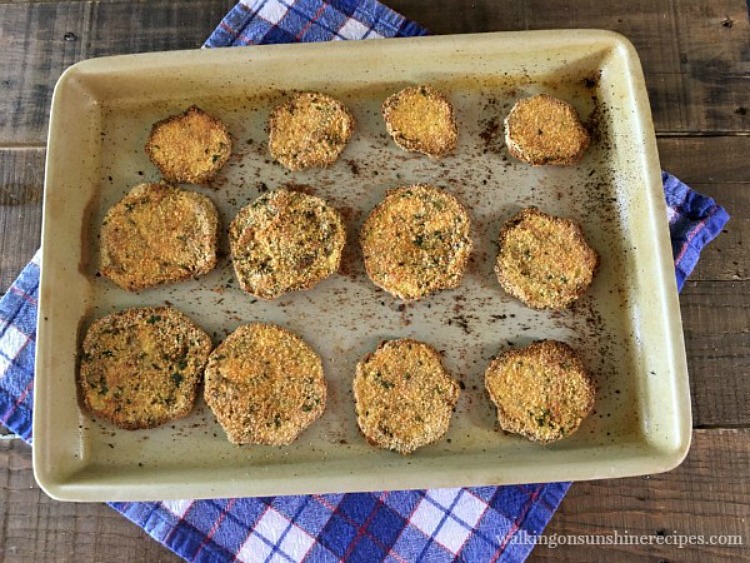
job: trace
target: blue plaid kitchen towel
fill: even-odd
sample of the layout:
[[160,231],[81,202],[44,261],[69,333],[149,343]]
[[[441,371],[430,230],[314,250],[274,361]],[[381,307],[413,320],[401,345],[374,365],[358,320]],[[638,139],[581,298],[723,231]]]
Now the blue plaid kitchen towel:
[[[369,493],[156,502],[115,502],[110,505],[180,556],[190,561],[419,561],[522,561],[534,545],[513,541],[516,537],[541,533],[567,491],[569,482],[537,485],[444,489]],[[427,31],[373,0],[246,0],[234,6],[205,44],[209,47],[268,43],[422,35]],[[0,421],[30,443],[31,439],[35,339],[39,273],[38,254],[0,300]],[[673,176],[663,176],[679,288],[697,263],[701,249],[721,231],[729,215],[711,199],[697,194]]]

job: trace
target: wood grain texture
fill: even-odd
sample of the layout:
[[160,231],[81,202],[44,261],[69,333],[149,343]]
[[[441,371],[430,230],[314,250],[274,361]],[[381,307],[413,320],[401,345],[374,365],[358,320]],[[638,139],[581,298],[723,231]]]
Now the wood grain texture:
[[693,407],[693,422],[696,427],[750,426],[750,387],[747,382],[750,371],[750,282],[698,282],[688,281],[680,297],[681,308],[685,337]]
[[0,59],[0,143],[5,146],[15,144],[43,144],[46,140],[49,109],[54,85],[64,69],[86,57],[85,43],[89,24],[90,4],[83,2],[61,2],[49,3],[26,2],[22,3],[0,4],[0,51],[4,54]]
[[658,139],[658,146],[662,168],[668,170],[688,184],[717,184],[722,183],[750,185],[750,136],[725,135],[727,136],[662,137]]
[[716,0],[709,2],[697,2],[693,0],[674,0],[674,10],[680,56],[680,69],[685,79],[683,90],[686,99],[685,110],[689,129],[703,133],[711,131],[750,131],[750,23],[748,17],[749,6],[746,2],[731,0]]
[[669,473],[634,478],[575,483],[545,532],[547,536],[551,534],[595,534],[610,535],[614,533],[636,535],[704,535],[707,541],[709,535],[740,535],[743,546],[694,546],[681,549],[671,545],[617,546],[561,546],[555,549],[538,546],[528,561],[550,560],[562,562],[599,561],[679,561],[683,562],[728,561],[736,562],[750,558],[750,471],[750,429],[694,430],[692,447],[683,465]]
[[160,0],[148,2],[135,2],[125,1],[92,3],[91,25],[87,35],[88,43],[88,56],[95,57],[108,55],[199,48],[228,11],[236,2],[232,0]]
[[32,257],[40,244],[44,164],[45,151],[41,149],[0,149],[0,292],[4,292],[20,271]]
[[105,561],[128,562],[143,561],[168,563],[182,560],[150,538],[147,534],[105,504],[63,503],[49,499],[36,485],[31,467],[31,448],[19,440],[0,440],[0,541],[0,556],[5,561]]
[[750,280],[750,261],[748,257],[750,250],[750,185],[731,183],[712,184],[694,183],[690,186],[704,195],[712,197],[726,209],[731,218],[723,230],[722,234],[702,250],[700,261],[690,278],[693,281],[731,281]]

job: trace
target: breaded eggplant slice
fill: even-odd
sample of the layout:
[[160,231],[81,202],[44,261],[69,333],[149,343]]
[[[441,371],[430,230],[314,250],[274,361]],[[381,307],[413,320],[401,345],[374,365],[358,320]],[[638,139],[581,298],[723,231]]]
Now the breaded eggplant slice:
[[152,428],[187,415],[193,408],[199,383],[212,346],[210,337],[181,312],[169,307],[129,309],[100,318],[91,325],[84,339],[78,380],[84,405],[93,414],[127,430]]
[[454,196],[439,188],[430,185],[418,184],[389,190],[384,199],[370,214],[361,229],[360,238],[367,274],[375,285],[404,300],[416,300],[438,290],[454,288],[460,285],[472,247],[470,218],[466,209]]
[[586,242],[581,226],[570,220],[552,216],[531,207],[522,210],[502,227],[499,237],[499,251],[495,266],[496,277],[504,290],[530,307],[537,309],[564,309],[583,294],[592,282],[599,262],[599,255]]
[[328,95],[312,92],[296,93],[289,101],[278,105],[272,112],[269,119],[269,149],[273,158],[291,171],[314,167],[325,167],[334,163],[344,149],[353,132],[355,121],[348,109],[339,101]]
[[491,399],[496,406],[499,425],[505,431],[522,435],[531,440],[544,444],[559,440],[573,434],[594,408],[595,388],[578,354],[568,345],[557,341],[547,340],[534,343],[525,348],[510,350],[492,361],[485,373],[485,385]]
[[288,445],[325,412],[326,386],[321,359],[300,337],[278,326],[258,323],[239,326],[211,355],[205,373],[204,397],[231,443],[238,444]]
[[196,106],[192,106],[183,113],[171,116],[153,125],[145,150],[152,162],[161,172],[165,180],[175,183],[208,184],[228,160],[231,154],[232,146],[231,138],[225,124],[205,112]]
[[211,271],[216,265],[218,222],[218,212],[210,199],[203,195],[166,184],[142,184],[135,187],[121,200],[108,210],[103,221],[100,236],[101,251],[100,262],[100,273],[124,289],[135,291],[166,283],[175,282],[203,275]]
[[524,162],[534,165],[572,165],[580,162],[590,142],[590,136],[580,120],[575,108],[569,103],[545,94],[520,99],[513,107],[505,120],[505,142],[511,155]]
[[322,199],[299,191],[282,188],[264,194],[241,210],[232,222],[229,231],[229,238],[234,269],[242,290],[265,299],[273,299],[293,290],[309,289],[338,270],[346,237],[346,231],[340,214]]
[[444,370],[439,353],[430,345],[411,339],[401,339],[382,342],[374,352],[367,355],[357,365],[353,386],[358,426],[368,442],[375,446],[408,455],[418,448],[436,441],[447,432],[452,414],[459,397],[459,386]]
[[392,95],[383,103],[382,112],[388,131],[398,146],[405,150],[424,154],[434,158],[439,158],[454,150],[457,143],[458,131],[452,104],[442,92],[430,85],[408,87]]

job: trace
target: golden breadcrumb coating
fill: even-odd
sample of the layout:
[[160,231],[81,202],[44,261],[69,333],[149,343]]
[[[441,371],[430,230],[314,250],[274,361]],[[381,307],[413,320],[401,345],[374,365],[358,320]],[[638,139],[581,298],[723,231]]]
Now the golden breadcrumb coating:
[[573,165],[581,160],[590,142],[590,136],[582,124],[575,109],[569,103],[545,94],[520,99],[514,106],[505,120],[505,141],[511,155],[527,163],[534,165]]
[[241,210],[232,222],[229,232],[232,259],[236,275],[243,290],[264,299],[273,299],[290,291],[310,288],[338,270],[346,237],[345,228],[340,214],[320,198],[289,189],[279,189],[265,194]]
[[274,159],[290,170],[298,170],[313,167],[325,167],[334,163],[344,149],[353,132],[355,121],[349,110],[339,101],[322,93],[307,92],[295,94],[289,101],[275,107],[269,119],[269,150]]
[[382,111],[387,129],[397,145],[405,150],[424,154],[434,158],[439,158],[454,150],[457,143],[458,131],[453,107],[446,95],[431,85],[408,87],[390,96],[383,104]]
[[581,296],[592,282],[599,262],[598,254],[586,242],[581,227],[573,221],[548,215],[532,207],[522,210],[502,227],[499,238],[499,251],[495,266],[497,278],[503,289],[532,308],[541,309],[563,309]]
[[123,289],[135,291],[166,283],[175,282],[206,274],[216,266],[218,214],[213,202],[205,196],[166,184],[142,184],[135,187],[121,200],[108,210],[103,221],[100,236],[101,245],[100,272]]
[[361,230],[360,237],[367,274],[375,284],[401,299],[410,300],[419,299],[437,290],[454,288],[460,285],[473,245],[470,232],[471,226],[467,210],[455,197],[443,190],[433,186],[419,184],[389,190],[384,200],[370,213]]
[[496,405],[499,424],[504,431],[520,434],[531,440],[546,444],[571,435],[578,429],[581,423],[592,411],[594,404],[595,388],[576,352],[565,343],[548,340],[534,343],[525,348],[511,350],[492,361],[485,373],[485,385],[492,401]]
[[176,183],[208,184],[228,160],[231,155],[232,143],[228,130],[224,123],[208,114],[196,106],[192,106],[183,113],[171,116],[153,125],[145,150],[152,162],[161,172],[165,180]]
[[325,409],[326,399],[326,386],[321,359],[300,337],[278,326],[258,323],[239,326],[211,355],[206,368],[204,396],[207,403],[224,429],[230,442],[240,444],[286,445],[294,441],[300,433],[321,416]]
[[429,345],[410,339],[400,339],[382,342],[375,351],[369,354],[358,363],[353,386],[358,426],[368,442],[378,447],[408,454],[418,448],[436,441],[447,432],[451,416],[459,396],[459,386],[444,370],[439,353]]
[[129,309],[100,318],[91,325],[84,339],[78,381],[85,406],[96,416],[110,421],[118,427],[130,430],[152,428],[187,415],[193,408],[199,383],[212,346],[210,337],[181,312],[169,307]]

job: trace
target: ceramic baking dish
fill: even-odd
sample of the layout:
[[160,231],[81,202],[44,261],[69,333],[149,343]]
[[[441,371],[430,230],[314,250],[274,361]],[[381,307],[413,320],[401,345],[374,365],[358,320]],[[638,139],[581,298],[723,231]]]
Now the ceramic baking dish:
[[[637,54],[626,39],[609,31],[561,30],[157,53],[87,60],[68,69],[57,84],[53,100],[47,158],[34,420],[34,472],[41,487],[53,498],[80,501],[165,499],[336,492],[594,479],[660,472],[674,467],[686,456],[691,434],[690,402],[683,338],[654,133],[645,85]],[[234,140],[234,154],[212,189],[191,186],[217,203],[224,230],[239,209],[264,191],[289,183],[305,184],[341,210],[347,221],[348,244],[340,273],[312,289],[265,303],[240,292],[227,258],[206,278],[132,294],[97,276],[98,236],[103,213],[135,184],[160,178],[143,150],[152,123],[194,104],[226,121]],[[322,357],[329,386],[329,402],[324,416],[289,447],[232,447],[202,400],[189,417],[153,430],[128,432],[92,417],[80,408],[75,381],[80,342],[92,320],[125,307],[166,304],[180,308],[218,341],[240,324],[253,321],[276,322],[303,336]],[[475,250],[462,287],[406,305],[378,289],[366,278],[356,239],[362,220],[389,188],[418,182],[430,182],[453,192],[468,205],[474,225]],[[445,365],[464,390],[446,437],[408,457],[372,448],[356,428],[351,387],[355,363],[383,339],[413,336],[443,351]],[[494,354],[544,338],[558,338],[579,349],[598,386],[596,410],[573,437],[545,447],[499,432],[482,382],[485,368]],[[601,256],[601,268],[590,290],[572,309],[559,313],[530,310],[501,291],[492,271],[499,228],[516,211],[530,205],[578,221]],[[295,90],[324,91],[343,100],[357,119],[357,131],[339,161],[328,169],[289,173],[268,157],[265,124],[271,108]],[[582,163],[573,167],[529,167],[510,158],[503,144],[502,121],[516,99],[542,91],[571,101],[593,132],[594,140]],[[384,98],[403,86],[429,82],[446,91],[455,106],[460,125],[458,149],[440,162],[399,150],[388,137],[379,111]]]

